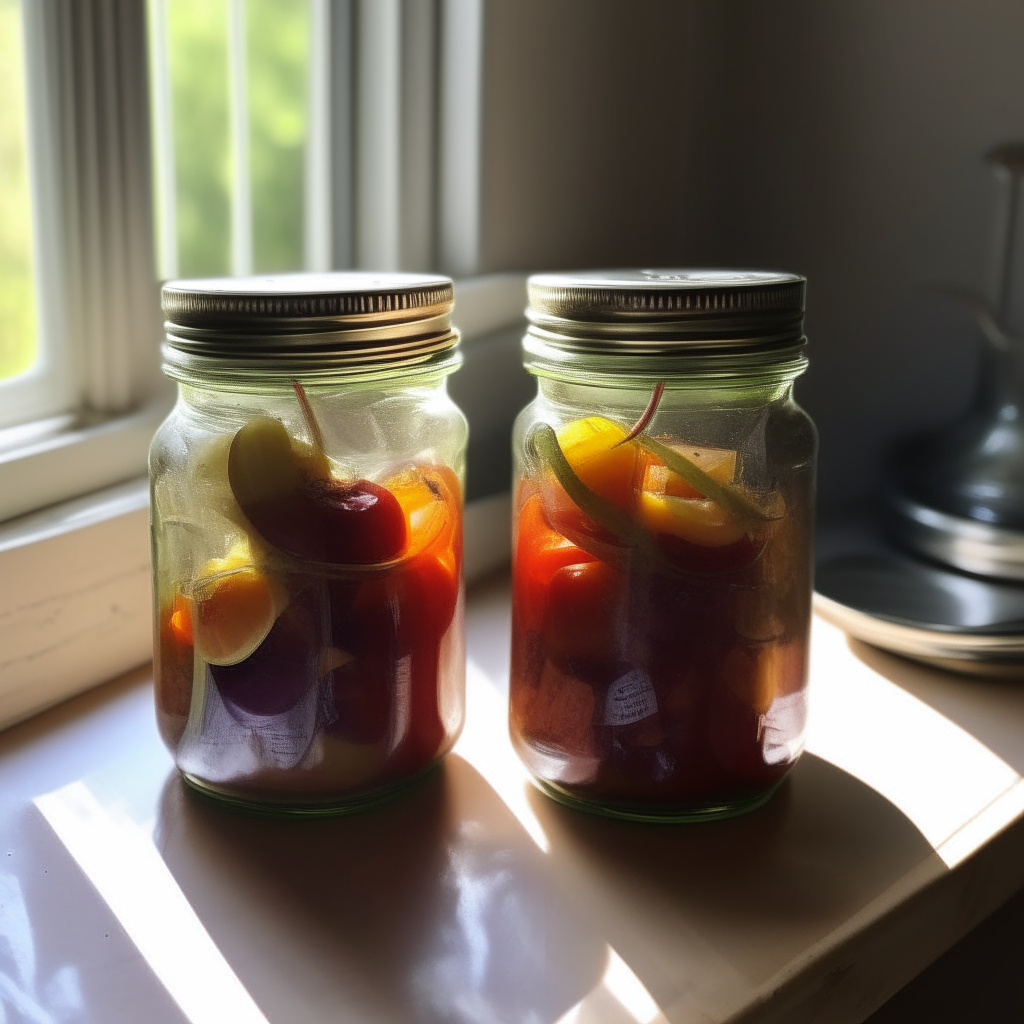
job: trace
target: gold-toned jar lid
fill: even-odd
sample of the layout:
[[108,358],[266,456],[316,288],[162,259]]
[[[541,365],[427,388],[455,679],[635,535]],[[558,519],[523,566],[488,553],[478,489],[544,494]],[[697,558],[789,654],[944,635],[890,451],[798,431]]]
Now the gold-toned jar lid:
[[346,379],[377,380],[398,375],[452,372],[460,362],[456,349],[458,334],[450,322],[454,303],[452,279],[443,276],[399,273],[335,272],[170,281],[162,287],[162,306],[165,318],[164,369],[172,378],[192,383],[254,384],[298,377],[311,383]]
[[536,375],[570,378],[624,374],[640,378],[697,372],[729,376],[785,363],[803,369],[805,278],[777,271],[716,269],[601,270],[595,272],[533,275],[529,281],[528,332],[524,340],[525,366]]

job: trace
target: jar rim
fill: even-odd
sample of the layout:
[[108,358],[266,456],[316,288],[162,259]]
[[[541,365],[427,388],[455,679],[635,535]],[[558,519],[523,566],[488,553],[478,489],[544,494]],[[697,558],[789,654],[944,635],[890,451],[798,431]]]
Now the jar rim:
[[551,342],[550,336],[531,328],[524,337],[522,343],[524,368],[533,376],[561,381],[565,383],[627,388],[649,388],[659,381],[671,389],[702,388],[706,387],[743,388],[775,384],[794,379],[806,371],[808,361],[805,353],[806,339],[801,335],[798,339],[768,347],[700,348],[692,347],[683,351],[667,352],[652,346],[645,351],[633,351],[626,354],[601,348],[588,351]]
[[344,385],[350,387],[372,387],[386,382],[410,385],[446,377],[461,368],[463,357],[457,346],[459,334],[454,330],[443,345],[430,352],[409,354],[405,359],[380,363],[371,353],[361,365],[350,361],[342,365],[326,364],[319,354],[308,360],[295,359],[284,365],[271,368],[264,361],[234,359],[229,362],[202,355],[183,353],[166,344],[162,347],[163,373],[179,383],[200,387],[214,387],[229,390],[260,390],[266,387],[289,388],[295,379],[310,388]]

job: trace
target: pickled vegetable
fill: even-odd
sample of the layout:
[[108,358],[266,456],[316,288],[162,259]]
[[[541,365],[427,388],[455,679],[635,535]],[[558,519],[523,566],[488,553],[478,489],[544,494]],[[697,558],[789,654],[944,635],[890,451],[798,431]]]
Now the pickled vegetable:
[[787,550],[800,550],[804,527],[788,517],[786,496],[780,489],[748,487],[737,451],[646,435],[660,392],[634,430],[603,417],[587,416],[555,429],[540,423],[525,445],[531,464],[518,494],[513,577],[513,639],[509,726],[516,748],[534,774],[556,793],[588,805],[666,818],[736,805],[770,791],[798,754],[802,743],[808,597],[806,555],[797,556],[786,579]]
[[456,736],[444,696],[454,670],[451,652],[461,650],[461,483],[451,469],[425,460],[392,468],[382,480],[350,479],[325,454],[319,428],[304,392],[297,387],[310,440],[294,437],[280,420],[255,416],[234,433],[225,459],[219,450],[199,459],[204,466],[222,466],[237,510],[229,519],[242,532],[226,537],[223,554],[206,560],[159,605],[156,687],[161,730],[186,770],[243,799],[332,804],[379,791],[428,769],[450,746]]

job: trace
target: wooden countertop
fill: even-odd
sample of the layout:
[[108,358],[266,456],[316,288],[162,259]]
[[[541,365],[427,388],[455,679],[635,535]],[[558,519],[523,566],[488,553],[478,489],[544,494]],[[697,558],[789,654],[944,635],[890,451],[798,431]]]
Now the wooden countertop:
[[499,578],[473,588],[468,607],[469,705],[466,731],[442,769],[404,797],[359,817],[285,822],[223,810],[184,791],[155,730],[148,669],[133,673],[0,734],[0,1001],[14,1020],[304,1024],[321,1021],[612,1024],[742,1021],[860,1021],[1024,883],[1024,686],[949,676],[850,642],[831,625],[814,623],[809,750],[770,805],[746,818],[705,825],[660,827],[605,820],[556,806],[531,787],[505,736],[509,585]]

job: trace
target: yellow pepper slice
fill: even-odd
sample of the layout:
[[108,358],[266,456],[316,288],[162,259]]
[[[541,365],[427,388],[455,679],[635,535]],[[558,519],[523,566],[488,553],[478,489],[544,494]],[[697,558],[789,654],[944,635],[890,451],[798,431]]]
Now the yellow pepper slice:
[[622,426],[602,417],[593,416],[567,423],[557,433],[558,443],[568,463],[580,480],[592,491],[621,508],[632,509],[635,503],[634,490],[637,482],[639,449],[634,443],[621,444],[628,434]]
[[209,663],[217,665],[232,665],[244,660],[262,643],[288,600],[285,588],[255,567],[247,541],[235,542],[226,557],[208,561],[195,584],[193,598],[195,605],[192,624],[196,652]]

